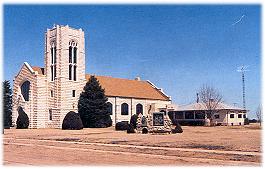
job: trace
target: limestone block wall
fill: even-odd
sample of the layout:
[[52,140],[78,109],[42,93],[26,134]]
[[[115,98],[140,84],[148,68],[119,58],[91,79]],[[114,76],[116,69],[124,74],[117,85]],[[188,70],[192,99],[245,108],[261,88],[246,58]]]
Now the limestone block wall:
[[[84,38],[84,33],[83,31],[79,29],[80,30],[73,29],[66,26],[67,27],[62,27],[58,30],[60,30],[60,35],[59,35],[61,40],[60,44],[61,46],[60,57],[60,68],[59,66],[60,77],[59,82],[60,80],[60,88],[58,89],[60,93],[59,103],[61,103],[58,108],[59,108],[60,112],[60,124],[62,124],[62,122],[65,116],[69,111],[73,111],[77,112],[78,105],[78,101],[80,94],[82,91],[84,87],[86,82],[85,75],[85,61]],[[69,79],[69,41],[70,41],[73,40],[77,43],[77,72],[76,81],[70,80]],[[75,91],[75,97],[73,97],[73,91]]]
[[[48,102],[48,107],[52,112],[53,117],[52,120],[47,122],[47,125],[51,127],[61,128],[62,122],[65,116],[69,111],[73,111],[77,112],[77,105],[79,96],[82,91],[84,86],[86,82],[85,77],[85,52],[84,48],[85,43],[84,38],[84,32],[80,29],[74,29],[67,26],[57,26],[51,30],[47,30],[46,37],[46,44],[45,65],[47,73],[47,83],[48,89],[47,93],[53,92],[53,97],[49,97]],[[77,65],[76,81],[69,80],[69,42],[73,40],[77,43]],[[54,81],[51,81],[51,74],[50,70],[51,62],[51,54],[50,50],[51,46],[51,41],[56,41],[56,58],[57,62],[56,64],[57,72],[57,76]],[[73,98],[73,91],[75,91],[75,95]]]
[[47,96],[48,98],[47,89],[46,80],[46,76],[42,75],[38,75],[37,78],[37,84],[36,88],[37,88],[36,93],[36,97],[35,106],[36,104],[35,114],[37,115],[36,122],[37,120],[36,128],[45,128],[46,126],[46,121],[47,121],[49,117],[48,117],[49,115],[47,107]]
[[[14,79],[13,88],[13,94],[12,99],[13,103],[12,110],[12,125],[16,126],[16,123],[18,115],[18,108],[21,106],[26,114],[28,115],[29,119],[29,128],[36,128],[37,124],[37,113],[36,115],[37,110],[36,103],[35,105],[37,98],[36,89],[37,77],[28,66],[24,63],[21,69],[18,74]],[[21,86],[25,81],[29,81],[30,83],[29,97],[29,101],[25,101],[21,93]]]

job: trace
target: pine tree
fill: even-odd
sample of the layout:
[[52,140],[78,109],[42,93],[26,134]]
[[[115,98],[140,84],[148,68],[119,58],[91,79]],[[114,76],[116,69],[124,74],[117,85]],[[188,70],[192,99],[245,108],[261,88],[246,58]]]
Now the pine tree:
[[105,95],[105,92],[100,85],[98,80],[97,80],[95,76],[91,76],[89,80],[86,84],[84,88],[82,93],[80,95],[78,103],[78,111],[80,115],[83,125],[86,128],[101,128],[108,127],[112,125],[112,121],[110,115],[107,108],[107,104],[106,103],[108,99]]
[[10,82],[6,80],[3,83],[3,109],[4,115],[3,113],[4,117],[3,116],[4,124],[4,128],[10,128],[10,127],[12,124],[12,91],[10,86]]
[[22,107],[19,107],[18,112],[19,115],[16,122],[17,128],[18,129],[27,129],[29,126],[29,119],[27,115],[24,111]]

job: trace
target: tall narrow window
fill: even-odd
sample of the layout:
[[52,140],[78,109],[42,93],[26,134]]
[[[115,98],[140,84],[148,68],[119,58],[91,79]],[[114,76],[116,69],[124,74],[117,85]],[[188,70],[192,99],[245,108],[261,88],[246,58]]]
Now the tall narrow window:
[[53,73],[54,73],[53,68],[55,67],[51,66],[51,81],[53,81],[53,76],[54,78]]
[[107,110],[110,115],[114,114],[112,112],[112,104],[109,102],[105,103],[107,104]]
[[128,105],[127,103],[123,103],[121,106],[121,115],[128,115],[129,112]]
[[21,86],[21,93],[25,101],[29,101],[29,96],[30,82],[29,81],[25,81]]
[[54,81],[56,76],[56,46],[55,41],[52,41],[51,44],[51,81]]
[[139,113],[143,114],[143,108],[142,104],[137,104],[136,107],[136,114],[141,114]]
[[75,90],[72,90],[72,97],[75,97]]
[[77,53],[77,47],[74,47],[74,62],[76,65]]
[[72,64],[70,64],[69,67],[69,80],[72,80]]
[[56,65],[54,65],[54,77],[56,77]]
[[76,81],[76,65],[74,65],[74,69],[73,73],[74,77],[73,75],[73,80]]
[[72,63],[72,46],[69,46],[69,63]]
[[53,47],[51,47],[51,64],[53,64],[54,63],[53,58]]
[[74,41],[70,41],[69,44],[69,80],[72,80],[76,81],[77,79],[77,69],[76,71],[77,67],[77,43]]
[[53,110],[49,109],[49,120],[52,120],[52,111]]
[[[54,48],[54,64],[56,64],[56,45]],[[55,75],[55,77],[56,77],[56,76]]]

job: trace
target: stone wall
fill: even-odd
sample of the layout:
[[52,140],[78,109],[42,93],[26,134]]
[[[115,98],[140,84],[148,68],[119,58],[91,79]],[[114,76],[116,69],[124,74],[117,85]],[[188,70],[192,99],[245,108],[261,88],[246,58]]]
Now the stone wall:
[[[73,111],[77,112],[77,105],[79,96],[86,82],[85,77],[85,64],[84,33],[81,29],[77,30],[77,29],[70,28],[67,26],[59,26],[57,25],[55,29],[47,30],[46,37],[45,67],[47,74],[47,83],[48,89],[47,93],[53,91],[54,95],[53,97],[49,96],[49,103],[48,109],[52,110],[53,120],[46,123],[47,124],[52,127],[60,128],[63,120],[65,116],[69,111]],[[73,40],[77,43],[77,77],[76,81],[69,80],[69,42]],[[56,40],[56,56],[57,64],[56,62],[57,70],[57,76],[54,81],[51,81],[51,74],[50,69],[51,63],[50,42]],[[74,89],[75,91],[75,97],[72,96]]]
[[[18,115],[18,107],[22,107],[24,111],[27,115],[29,118],[29,128],[36,128],[37,126],[37,106],[36,102],[37,98],[37,76],[35,73],[27,63],[24,63],[21,69],[18,74],[14,79],[13,88],[13,93],[12,100],[13,104],[12,109],[12,125],[16,126],[16,123]],[[21,93],[21,86],[25,81],[29,81],[30,83],[29,96],[29,101],[25,101],[24,98]]]

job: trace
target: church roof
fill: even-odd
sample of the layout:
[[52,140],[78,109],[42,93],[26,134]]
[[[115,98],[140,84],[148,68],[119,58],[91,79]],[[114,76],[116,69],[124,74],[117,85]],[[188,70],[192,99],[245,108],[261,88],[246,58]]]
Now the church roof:
[[[169,101],[171,99],[151,83],[147,81],[137,80],[131,80],[127,79],[115,78],[107,76],[99,76],[95,75],[95,76],[98,80],[99,81],[101,86],[105,89],[105,94],[108,96],[126,97],[133,98],[145,99]],[[91,75],[87,74],[86,75],[86,78],[88,81]]]
[[[99,76],[95,75],[95,77],[99,80],[100,84],[105,90],[105,94],[108,96],[114,96],[121,97],[134,98],[143,99],[160,100],[169,101],[170,97],[165,94],[162,90],[157,88],[155,85],[148,81],[136,80],[132,80],[119,78],[115,78],[107,76]],[[44,75],[44,68],[43,68],[36,66],[30,66],[33,70],[38,72],[38,74],[43,75]],[[91,75],[87,74],[86,75],[86,80],[88,80],[89,79]]]
[[32,66],[32,68],[33,70],[38,72],[38,74],[43,75],[44,75],[44,68],[39,67],[35,66]]

